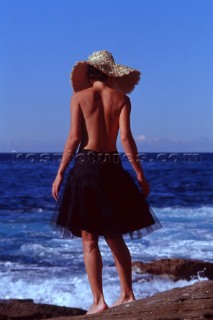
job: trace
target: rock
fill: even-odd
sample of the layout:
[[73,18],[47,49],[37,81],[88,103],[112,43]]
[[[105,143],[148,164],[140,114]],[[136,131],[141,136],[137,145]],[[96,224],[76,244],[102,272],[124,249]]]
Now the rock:
[[162,259],[154,261],[149,263],[145,263],[137,261],[133,262],[133,270],[137,273],[148,273],[154,275],[165,275],[169,277],[175,281],[182,279],[189,280],[193,278],[197,278],[200,276],[208,278],[209,280],[213,280],[213,263],[209,262],[205,262],[197,260],[173,259]]
[[56,317],[67,316],[71,316],[82,315],[86,313],[86,311],[77,308],[73,308],[61,307],[52,305],[44,304],[37,304],[33,302],[34,301],[29,299],[27,300],[12,299],[8,300],[0,300],[0,320],[36,320]]
[[[39,319],[66,320],[94,319],[103,320],[155,320],[159,319],[163,320],[170,319],[176,320],[201,319],[213,319],[213,280],[201,281],[186,287],[174,289],[160,293],[148,298],[139,300],[109,309],[99,314],[82,316],[87,312],[81,309],[62,307],[44,304],[39,304],[33,303],[33,300],[19,300],[15,299],[5,300],[0,300],[0,320],[41,320]],[[213,279],[213,263],[200,261],[177,259],[163,259],[147,263],[137,262],[133,262],[133,269],[139,273],[147,273],[151,275],[165,275],[170,277],[175,280],[184,279],[188,280],[199,275]]]
[[[84,316],[65,317],[63,320],[78,320],[82,319],[89,320],[95,319],[100,320],[163,320],[187,320],[213,319],[213,281],[201,281],[189,286],[181,288],[176,288],[171,290],[156,294],[154,296],[144,299],[136,300],[136,301],[111,308],[101,313],[92,315]],[[53,320],[61,320],[60,318],[50,319]]]

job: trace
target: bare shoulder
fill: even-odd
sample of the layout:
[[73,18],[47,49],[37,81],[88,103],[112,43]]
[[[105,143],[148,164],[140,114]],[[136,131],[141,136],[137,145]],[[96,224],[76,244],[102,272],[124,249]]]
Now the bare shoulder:
[[119,91],[118,91],[115,89],[110,89],[112,95],[119,100],[124,103],[128,103],[129,101],[129,97],[123,93]]
[[78,109],[78,107],[80,107],[82,103],[82,100],[84,96],[83,92],[81,92],[86,90],[82,90],[83,91],[80,91],[73,93],[73,95],[71,97],[70,106],[71,110]]
[[71,98],[71,100],[76,101],[77,101],[81,98],[82,94],[82,91],[77,91],[79,92],[74,92]]
[[125,104],[130,105],[131,104],[130,99],[127,95],[124,95],[124,98]]
[[93,100],[94,96],[96,96],[95,93],[99,92],[103,98],[104,99],[109,100],[107,99],[113,100],[115,104],[120,106],[121,107],[125,106],[126,105],[130,106],[130,100],[128,96],[114,89],[108,87],[103,90],[99,91],[98,89],[98,91],[92,87],[85,89],[77,92],[73,94],[72,99],[72,100],[75,104],[79,104],[81,105],[85,103],[86,101],[87,103],[92,100]]
[[131,108],[131,105],[130,98],[126,95],[120,92],[116,92],[117,94],[118,100],[120,105],[123,107],[125,106],[129,108],[130,106]]
[[79,102],[83,100],[82,99],[88,98],[87,99],[94,94],[94,90],[91,86],[91,88],[88,88],[74,93],[74,95],[73,95],[75,100]]

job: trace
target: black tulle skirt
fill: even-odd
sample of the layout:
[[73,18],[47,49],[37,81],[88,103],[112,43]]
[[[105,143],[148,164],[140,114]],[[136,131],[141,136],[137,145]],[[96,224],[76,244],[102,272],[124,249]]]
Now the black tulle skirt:
[[76,155],[74,166],[70,171],[61,195],[57,210],[54,215],[52,221],[56,226],[61,227],[64,233],[73,236],[81,237],[81,231],[84,230],[99,236],[123,234],[130,234],[130,238],[140,238],[161,227],[161,225],[142,193],[139,187],[127,171],[123,169],[118,152],[110,153],[98,153],[94,151],[84,149]]

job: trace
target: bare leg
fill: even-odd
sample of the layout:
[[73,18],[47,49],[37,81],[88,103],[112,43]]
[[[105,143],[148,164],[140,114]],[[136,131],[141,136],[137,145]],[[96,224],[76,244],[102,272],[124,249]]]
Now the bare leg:
[[92,306],[88,310],[87,314],[91,314],[103,311],[107,309],[108,307],[104,299],[103,293],[102,282],[102,259],[98,244],[98,238],[92,234],[82,230],[82,240],[84,256],[84,260],[85,266],[93,296],[93,302]]
[[130,302],[135,300],[134,294],[132,288],[132,271],[131,258],[130,253],[123,239],[122,235],[119,235],[114,237],[106,236],[105,239],[111,250],[114,258],[120,281],[121,291],[120,298],[111,306],[116,306],[120,304]]

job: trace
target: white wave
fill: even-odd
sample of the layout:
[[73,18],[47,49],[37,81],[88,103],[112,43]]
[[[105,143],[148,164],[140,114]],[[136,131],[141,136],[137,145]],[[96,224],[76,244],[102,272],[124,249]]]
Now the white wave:
[[154,208],[155,213],[163,224],[163,228],[155,232],[142,240],[132,241],[126,240],[132,254],[134,260],[153,260],[163,258],[181,258],[203,260],[213,262],[213,207],[202,207],[200,208]]
[[[52,277],[42,278],[36,270],[36,269],[24,273],[26,274],[24,278],[21,270],[16,269],[16,273],[7,272],[0,274],[0,299],[10,299],[14,298],[19,299],[32,299],[37,303],[44,303],[72,307],[78,307],[84,309],[88,309],[92,301],[91,291],[87,280],[86,273],[75,277],[71,273],[69,276],[63,277],[62,272],[60,277],[55,277],[53,272]],[[145,298],[154,294],[177,287],[181,287],[195,283],[195,281],[204,280],[203,278],[190,280],[191,281],[182,280],[175,282],[169,279],[161,278],[158,276],[146,279],[145,275],[142,280],[138,280],[138,275],[133,274],[133,288],[137,299]],[[104,267],[103,274],[103,280],[104,292],[107,303],[110,305],[119,297],[119,290],[120,292],[118,277],[114,267]]]
[[[25,299],[32,299],[36,302],[77,307],[87,309],[92,302],[91,292],[83,266],[83,260],[82,247],[80,239],[60,239],[60,232],[52,231],[51,228],[43,227],[43,222],[37,224],[32,222],[32,217],[25,215],[22,224],[8,223],[7,228],[3,225],[2,230],[8,230],[4,235],[5,238],[1,248],[5,248],[4,257],[9,257],[7,262],[0,262],[0,299],[16,298]],[[133,241],[126,237],[126,241],[132,255],[132,260],[147,261],[165,258],[180,258],[204,260],[213,262],[213,207],[185,208],[153,208],[164,227],[143,239]],[[183,280],[175,282],[167,278],[151,277],[147,280],[145,275],[140,280],[136,274],[133,274],[133,287],[137,298],[142,298],[152,295],[157,292],[191,284],[201,279],[187,281]],[[107,301],[110,305],[119,297],[119,283],[113,262],[111,253],[104,240],[100,238],[100,247],[102,252],[104,263],[103,275],[104,291]],[[35,265],[29,264],[28,257],[33,259]],[[17,256],[19,263],[12,263]],[[13,236],[7,238],[9,230]],[[43,221],[43,213],[40,220]],[[20,229],[26,231],[20,233]]]

